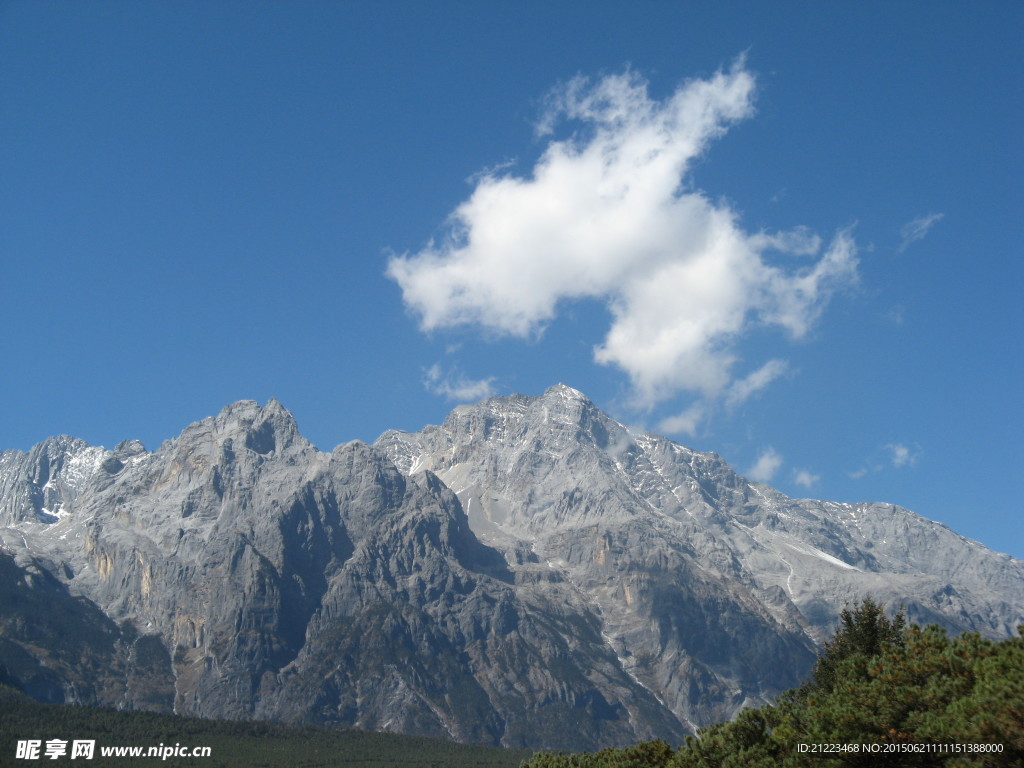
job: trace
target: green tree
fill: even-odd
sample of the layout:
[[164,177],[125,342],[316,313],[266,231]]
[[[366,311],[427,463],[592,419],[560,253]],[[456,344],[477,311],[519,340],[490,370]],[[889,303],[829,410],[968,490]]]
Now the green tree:
[[[593,754],[540,753],[524,765],[528,768],[810,768],[823,765],[858,767],[881,766],[967,768],[1024,768],[1024,636],[996,642],[970,632],[951,639],[939,625],[909,626],[901,609],[890,619],[882,605],[870,599],[842,612],[836,634],[827,642],[806,684],[781,695],[771,705],[742,711],[733,721],[703,728],[675,753],[665,742],[647,742],[624,748],[609,748]],[[814,745],[847,745],[835,752],[815,751]]]
[[[1024,766],[1024,639],[1017,637],[997,643],[970,632],[951,640],[940,626],[907,626],[901,610],[890,620],[881,605],[867,599],[855,609],[844,611],[834,638],[827,643],[808,681],[801,688],[782,694],[772,705],[743,712],[733,721],[703,729],[675,757],[671,768],[730,768],[746,766],[797,768],[827,764],[843,766],[948,766],[952,768]],[[946,751],[947,744],[983,745],[1000,751]],[[810,745],[850,745],[845,751],[823,754],[810,751]]]
[[[906,619],[902,607],[891,620],[887,616],[883,605],[867,597],[853,610],[846,608],[841,612],[839,625],[832,639],[827,642],[812,671],[811,678],[804,688],[808,689],[830,691],[838,681],[837,668],[848,659],[853,658],[860,660],[861,664],[880,655],[889,649],[903,647]],[[844,670],[848,675],[850,670],[847,662]]]

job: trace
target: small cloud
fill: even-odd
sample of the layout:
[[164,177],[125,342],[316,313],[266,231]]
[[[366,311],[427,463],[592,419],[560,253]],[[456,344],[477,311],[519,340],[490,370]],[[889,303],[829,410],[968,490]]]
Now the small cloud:
[[740,404],[788,371],[788,364],[785,360],[777,359],[772,359],[761,367],[744,378],[733,382],[728,389],[726,397],[726,404],[732,406]]
[[933,226],[944,217],[944,213],[929,213],[929,214],[919,217],[907,223],[901,228],[900,232],[902,240],[900,245],[897,250],[898,253],[903,253],[911,243],[915,242],[924,238]]
[[510,158],[506,160],[484,168],[479,171],[472,174],[466,180],[467,184],[475,186],[482,181],[490,177],[500,175],[517,165],[518,161]]
[[898,468],[906,466],[913,466],[916,462],[918,458],[919,452],[914,450],[903,444],[890,444],[885,446],[885,450],[889,452],[889,458],[893,467]]
[[901,305],[896,305],[886,313],[883,316],[884,319],[890,322],[894,325],[899,326],[904,324],[906,312],[904,307]]
[[699,424],[705,415],[705,407],[698,402],[677,415],[665,418],[657,424],[658,431],[667,434],[684,434],[690,436],[695,435]]
[[820,475],[816,475],[805,469],[794,471],[794,482],[799,485],[810,488],[816,485],[820,480]]
[[869,474],[882,471],[889,468],[900,468],[914,466],[921,454],[921,449],[918,445],[910,446],[900,443],[891,443],[883,446],[876,450],[865,461],[860,469],[846,473],[852,479],[860,479]]
[[492,396],[494,392],[493,383],[496,378],[490,377],[485,379],[475,380],[468,379],[463,375],[455,370],[443,371],[439,363],[436,363],[424,372],[424,385],[427,390],[436,395],[440,395],[451,401],[466,402],[479,400]]
[[754,481],[767,483],[771,481],[783,463],[783,457],[770,447],[763,452],[755,463],[745,474]]
[[822,243],[821,238],[802,225],[792,230],[772,233],[764,232],[751,236],[749,242],[758,249],[764,251],[771,250],[801,256],[814,256],[820,251]]

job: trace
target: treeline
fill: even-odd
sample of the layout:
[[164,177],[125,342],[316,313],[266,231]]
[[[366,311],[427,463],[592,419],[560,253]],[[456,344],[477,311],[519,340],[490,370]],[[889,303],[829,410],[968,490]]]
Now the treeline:
[[[515,768],[531,753],[527,750],[510,750],[417,737],[321,727],[299,727],[267,722],[205,720],[144,712],[38,703],[0,684],[0,766],[62,765],[113,766],[180,768],[195,766],[210,768],[398,768]],[[56,740],[96,740],[94,759],[71,759],[70,753],[55,760],[46,759],[42,748],[38,760],[17,759],[17,741],[34,740]],[[130,746],[153,747],[159,746],[210,747],[210,757],[101,758],[100,746]]]
[[[761,768],[819,766],[940,766],[952,768],[1024,766],[1024,639],[1017,637],[996,643],[971,632],[951,639],[940,626],[908,626],[901,612],[890,619],[881,606],[868,599],[858,608],[842,612],[839,629],[824,649],[805,685],[782,694],[773,704],[741,712],[735,720],[705,728],[677,749],[661,740],[579,754],[525,752],[399,735],[316,727],[294,727],[276,723],[202,720],[150,713],[38,703],[0,683],[0,766],[78,764],[67,757],[35,761],[16,758],[17,741],[90,739],[96,742],[95,757],[83,765],[181,766],[281,768],[457,768],[475,766],[482,768]],[[101,758],[100,746],[156,746],[160,744],[211,748],[210,758]]]
[[996,642],[971,632],[951,639],[940,626],[907,626],[902,610],[890,619],[881,605],[866,599],[857,609],[843,611],[837,633],[825,647],[805,685],[780,695],[773,704],[743,711],[732,721],[703,728],[677,750],[660,740],[584,754],[538,753],[521,768],[798,768],[809,766],[918,766],[956,768],[1024,766],[1024,637]]

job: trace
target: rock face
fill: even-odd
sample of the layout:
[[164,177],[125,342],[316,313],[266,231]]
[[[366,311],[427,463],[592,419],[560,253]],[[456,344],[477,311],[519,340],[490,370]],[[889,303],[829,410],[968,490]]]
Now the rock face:
[[910,617],[1002,638],[1024,619],[1024,565],[896,506],[795,500],[734,474],[723,461],[610,420],[577,391],[559,384],[538,397],[510,396],[457,408],[443,424],[415,433],[387,432],[372,445],[353,441],[324,454],[307,442],[280,403],[237,402],[150,453],[133,441],[109,451],[63,436],[0,457],[0,678],[40,698],[168,710],[199,716],[331,723],[515,746],[586,749],[659,736],[675,742],[694,727],[721,720],[800,682],[843,605],[867,595],[906,606]]

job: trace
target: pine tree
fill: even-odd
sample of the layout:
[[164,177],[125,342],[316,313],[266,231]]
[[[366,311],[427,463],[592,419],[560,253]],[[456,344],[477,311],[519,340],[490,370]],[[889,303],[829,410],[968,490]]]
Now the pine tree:
[[865,598],[859,606],[852,610],[846,608],[841,612],[839,626],[832,640],[827,642],[813,669],[810,682],[803,687],[821,691],[830,691],[837,683],[836,668],[847,658],[858,657],[865,661],[878,656],[890,648],[901,648],[904,643],[903,633],[906,628],[906,616],[901,608],[890,621],[886,614],[884,606],[870,598]]

